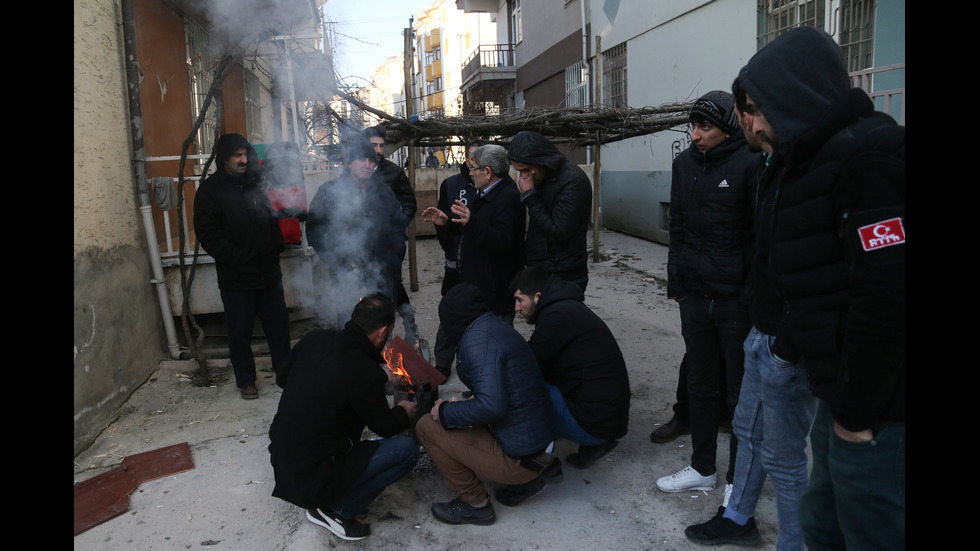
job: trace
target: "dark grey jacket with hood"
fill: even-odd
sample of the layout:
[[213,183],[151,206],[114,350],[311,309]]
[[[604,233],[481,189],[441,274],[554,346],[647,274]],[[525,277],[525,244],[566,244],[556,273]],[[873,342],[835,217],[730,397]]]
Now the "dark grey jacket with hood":
[[529,219],[526,243],[526,265],[535,267],[573,281],[588,278],[586,239],[592,200],[592,187],[586,174],[557,150],[546,138],[536,132],[522,131],[514,137],[508,149],[508,158],[513,161],[545,168],[547,173],[543,182],[537,185],[533,191],[522,195],[522,200],[528,211]]

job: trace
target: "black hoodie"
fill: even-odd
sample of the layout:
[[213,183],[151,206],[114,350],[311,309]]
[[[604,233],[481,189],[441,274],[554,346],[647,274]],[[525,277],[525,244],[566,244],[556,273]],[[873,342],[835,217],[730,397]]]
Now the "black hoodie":
[[508,158],[516,162],[545,168],[547,173],[543,182],[536,185],[533,192],[522,194],[522,200],[527,208],[529,217],[525,252],[527,265],[539,268],[549,273],[558,274],[569,280],[586,279],[588,273],[586,239],[592,200],[592,187],[587,175],[576,165],[559,152],[546,138],[535,132],[523,131],[515,135],[508,149]]
[[[759,186],[772,192],[775,204],[768,225],[771,247],[767,269],[784,304],[784,321],[790,333],[776,340],[780,350],[795,349],[808,371],[810,386],[816,396],[831,401],[835,420],[852,432],[876,427],[884,420],[905,421],[905,129],[885,114],[876,112],[866,93],[851,88],[840,49],[825,32],[806,27],[791,30],[755,55],[740,72],[741,83],[773,128],[778,140],[773,162]],[[876,247],[864,237],[866,231],[888,232],[895,240],[886,247]]]
[[605,323],[583,303],[584,294],[581,288],[552,274],[546,283],[529,322],[536,325],[529,342],[546,381],[560,390],[572,415],[586,432],[597,438],[618,439],[627,434],[630,399],[630,384],[624,358],[616,340]]
[[[265,289],[280,281],[279,256],[284,247],[282,234],[278,222],[274,219],[269,199],[257,182],[258,156],[246,139],[238,134],[227,134],[220,137],[216,146],[216,171],[201,184],[194,199],[194,226],[196,234],[206,252],[215,259],[219,289],[226,291],[248,291]],[[224,164],[234,152],[243,148],[247,149],[248,167],[244,175],[237,176],[227,173]]]

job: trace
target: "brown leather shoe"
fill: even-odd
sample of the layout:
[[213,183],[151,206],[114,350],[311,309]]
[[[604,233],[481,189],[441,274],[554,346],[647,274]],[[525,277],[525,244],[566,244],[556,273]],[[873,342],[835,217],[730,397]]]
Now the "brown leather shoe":
[[258,399],[258,392],[255,384],[251,384],[243,388],[240,388],[241,396],[244,399]]
[[690,434],[690,427],[687,425],[677,420],[676,416],[671,418],[668,422],[662,425],[653,431],[650,436],[651,441],[655,443],[667,443],[675,439],[681,435]]

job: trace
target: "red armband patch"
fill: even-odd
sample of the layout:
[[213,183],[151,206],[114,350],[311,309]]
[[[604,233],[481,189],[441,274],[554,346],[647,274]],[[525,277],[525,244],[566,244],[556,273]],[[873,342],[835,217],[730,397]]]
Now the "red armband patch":
[[905,244],[905,238],[904,227],[901,218],[893,218],[858,228],[858,231],[862,246],[865,251],[871,251],[894,245]]

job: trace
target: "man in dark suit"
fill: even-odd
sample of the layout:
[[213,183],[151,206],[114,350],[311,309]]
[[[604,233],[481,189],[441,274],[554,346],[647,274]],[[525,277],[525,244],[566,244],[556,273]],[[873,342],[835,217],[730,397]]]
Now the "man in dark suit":
[[525,215],[516,183],[508,174],[509,166],[506,150],[498,145],[486,145],[473,150],[467,162],[470,168],[470,176],[477,191],[475,199],[465,203],[457,199],[450,208],[454,217],[432,206],[423,212],[424,219],[432,222],[442,231],[458,232],[457,268],[461,282],[475,285],[483,294],[491,311],[511,324],[514,318],[513,299],[509,291],[509,282],[523,267],[523,241],[525,226]]

